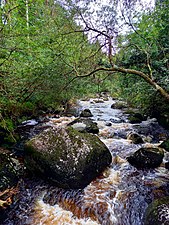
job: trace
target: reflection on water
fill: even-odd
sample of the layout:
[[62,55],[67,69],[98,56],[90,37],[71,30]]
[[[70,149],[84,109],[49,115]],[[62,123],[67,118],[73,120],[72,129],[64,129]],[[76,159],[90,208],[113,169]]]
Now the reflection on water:
[[[126,134],[133,129],[133,125],[128,123],[126,118],[121,110],[111,109],[111,104],[114,102],[110,97],[109,100],[101,103],[95,103],[94,100],[79,102],[82,108],[89,108],[94,116],[93,117],[100,129],[99,136],[101,140],[105,143],[112,153],[113,158],[111,166],[105,171],[97,179],[93,181],[83,190],[65,190],[58,188],[39,180],[34,180],[30,178],[23,181],[20,186],[20,194],[18,202],[16,202],[9,214],[9,218],[5,221],[4,225],[10,225],[14,224],[19,225],[27,224],[32,225],[46,225],[50,224],[59,225],[76,224],[93,225],[97,224],[106,225],[142,225],[143,215],[148,204],[155,198],[165,196],[168,192],[167,184],[169,179],[169,174],[162,164],[160,167],[154,170],[138,170],[130,165],[126,160],[127,156],[139,148],[144,145],[153,145],[149,143],[137,145],[133,144],[125,138]],[[73,119],[71,118],[51,119],[50,124],[65,124]],[[122,123],[111,123],[111,126],[106,126],[106,122],[111,120],[112,118],[123,119]]]

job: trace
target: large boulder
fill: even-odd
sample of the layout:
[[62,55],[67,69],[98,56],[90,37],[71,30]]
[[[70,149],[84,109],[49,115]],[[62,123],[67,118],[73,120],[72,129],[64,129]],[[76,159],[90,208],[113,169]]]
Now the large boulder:
[[160,225],[169,224],[169,197],[163,197],[163,198],[155,200],[150,204],[146,210],[145,214],[144,225]]
[[83,188],[87,185],[94,179],[108,166],[109,166],[112,160],[112,157],[108,149],[100,140],[97,136],[91,134],[85,133],[81,133],[75,130],[71,127],[63,128],[59,127],[49,129],[36,136],[30,140],[25,144],[25,162],[28,170],[35,174],[41,175],[43,178],[47,178],[51,180],[56,183],[59,187],[76,189]]
[[148,148],[144,147],[146,148],[141,148],[138,150],[132,155],[127,158],[127,159],[129,163],[137,168],[155,168],[159,166],[162,162],[164,155],[164,151],[162,149],[158,148],[152,148],[150,147]]

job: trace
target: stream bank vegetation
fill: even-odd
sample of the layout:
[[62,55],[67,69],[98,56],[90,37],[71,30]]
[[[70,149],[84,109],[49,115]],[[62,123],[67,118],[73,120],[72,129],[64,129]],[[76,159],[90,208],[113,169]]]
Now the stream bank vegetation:
[[[113,1],[105,3],[98,7],[92,8],[94,2],[89,0],[85,1],[67,1],[17,0],[1,1],[0,12],[0,126],[1,144],[6,143],[13,143],[17,141],[17,137],[14,132],[17,125],[28,118],[36,117],[40,114],[48,112],[59,113],[66,109],[68,101],[103,91],[109,91],[113,96],[122,97],[132,105],[141,109],[145,113],[151,116],[157,116],[162,115],[161,120],[164,124],[169,120],[168,107],[169,97],[168,50],[169,46],[168,33],[168,9],[167,11],[168,0],[156,1],[155,5],[150,7],[143,5],[136,0],[131,2],[125,1]],[[95,21],[93,21],[93,15],[95,15]],[[135,9],[139,6],[139,10]]]

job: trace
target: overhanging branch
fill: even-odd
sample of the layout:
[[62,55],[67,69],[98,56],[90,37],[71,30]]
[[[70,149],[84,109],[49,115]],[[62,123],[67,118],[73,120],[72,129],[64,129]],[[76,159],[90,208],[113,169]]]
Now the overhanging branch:
[[127,69],[114,65],[113,67],[109,68],[101,67],[97,68],[94,70],[88,73],[88,74],[76,76],[71,79],[64,87],[63,90],[69,86],[75,79],[89,77],[94,74],[101,71],[112,73],[118,73],[131,74],[136,75],[142,78],[148,83],[157,91],[168,101],[169,101],[169,93],[163,88],[152,79],[151,78],[149,75],[137,70],[131,69]]

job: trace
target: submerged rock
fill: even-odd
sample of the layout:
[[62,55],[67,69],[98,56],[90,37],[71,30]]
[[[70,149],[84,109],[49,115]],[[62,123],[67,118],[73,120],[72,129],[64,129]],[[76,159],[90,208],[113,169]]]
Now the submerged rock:
[[121,123],[125,121],[121,118],[113,117],[115,118],[110,118],[110,121],[113,123]]
[[112,123],[110,122],[106,122],[105,125],[106,126],[110,127],[111,125],[112,127]]
[[56,183],[59,187],[66,188],[70,188],[74,189],[83,188],[87,185],[94,179],[108,166],[109,166],[112,160],[112,157],[107,147],[100,140],[97,136],[90,134],[85,133],[81,133],[77,131],[70,127],[64,128],[59,127],[54,129],[49,129],[36,136],[27,142],[25,146],[25,150],[26,156],[25,160],[27,169],[31,171],[33,174],[37,174],[49,179]]
[[159,166],[162,162],[164,155],[164,151],[162,149],[158,148],[140,148],[140,149],[136,151],[133,155],[129,156],[127,159],[129,163],[137,168],[155,168]]
[[144,225],[160,225],[169,224],[169,197],[163,197],[165,198],[158,199],[154,201],[150,204],[146,210],[144,222]]

